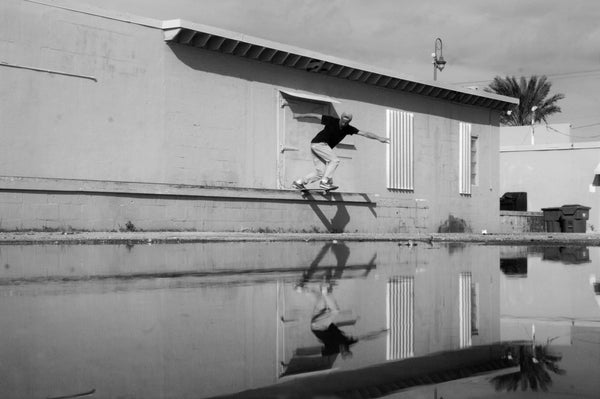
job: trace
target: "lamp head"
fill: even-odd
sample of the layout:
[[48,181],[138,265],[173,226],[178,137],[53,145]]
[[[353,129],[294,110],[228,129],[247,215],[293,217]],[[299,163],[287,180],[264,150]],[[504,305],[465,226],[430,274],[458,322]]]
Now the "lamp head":
[[436,67],[441,71],[444,69],[446,62],[443,57],[443,56],[439,55],[441,56],[435,61],[436,63]]

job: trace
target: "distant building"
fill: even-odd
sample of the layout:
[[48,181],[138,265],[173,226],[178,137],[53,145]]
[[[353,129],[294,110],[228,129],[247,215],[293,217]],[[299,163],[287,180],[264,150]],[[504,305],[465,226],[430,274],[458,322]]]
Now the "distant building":
[[600,204],[599,200],[600,190],[593,185],[595,175],[594,171],[600,160],[600,142],[574,142],[569,124],[555,124],[500,128],[500,187],[502,195],[509,203],[511,198],[525,198],[525,209],[515,209],[521,211],[541,212],[543,208],[551,208],[574,204],[590,207],[587,225],[587,231],[597,231],[600,227]]
[[[499,113],[517,104],[516,99],[437,82],[416,80],[404,75],[233,32],[179,20],[157,21],[89,8],[73,1],[29,2],[7,0],[0,7],[5,22],[0,28],[3,61],[0,66],[0,117],[2,139],[0,191],[1,229],[158,229],[236,231],[347,231],[379,232],[496,231],[499,221]],[[352,111],[356,127],[392,138],[389,146],[359,137],[348,138],[338,150],[343,161],[334,178],[341,190],[327,198],[317,195],[307,198],[288,189],[292,180],[312,169],[308,143],[320,126],[293,118],[292,112],[310,111],[335,114]]]

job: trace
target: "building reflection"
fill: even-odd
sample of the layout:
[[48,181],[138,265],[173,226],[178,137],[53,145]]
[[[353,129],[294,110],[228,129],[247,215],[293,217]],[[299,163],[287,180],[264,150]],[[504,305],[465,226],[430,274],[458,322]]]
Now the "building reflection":
[[[281,311],[278,324],[277,366],[278,388],[301,389],[314,384],[308,380],[323,378],[319,383],[328,386],[335,382],[337,389],[359,389],[356,381],[361,381],[362,387],[375,384],[375,388],[390,391],[441,381],[448,381],[476,373],[496,371],[513,365],[502,358],[502,351],[499,346],[490,351],[489,344],[499,340],[498,309],[499,298],[497,289],[487,289],[482,303],[480,286],[491,287],[490,282],[497,281],[498,269],[496,264],[488,262],[490,249],[470,246],[448,246],[438,247],[398,246],[396,252],[382,257],[375,253],[368,264],[353,263],[355,251],[351,244],[341,252],[338,245],[325,244],[315,255],[314,259],[295,284],[278,283],[278,307]],[[340,323],[331,323],[346,337],[358,338],[351,345],[352,356],[343,356],[344,350],[327,351],[327,344],[311,331],[311,306],[319,295],[319,288],[321,293],[335,302],[328,308],[339,309]],[[402,376],[396,374],[378,382],[370,372],[373,367],[385,374],[395,370],[402,370]],[[457,368],[452,359],[464,358],[474,356],[472,365],[468,362]],[[253,391],[257,398],[266,390]],[[420,372],[415,373],[411,368],[418,364]],[[337,257],[335,247],[345,256]],[[323,387],[319,394],[331,392]],[[368,382],[363,375],[370,375]]]
[[347,370],[339,370],[334,373],[313,373],[301,378],[288,379],[273,385],[245,391],[231,395],[218,396],[222,398],[277,398],[281,397],[294,398],[351,397],[370,398],[379,398],[396,392],[429,385],[440,384],[485,374],[514,369],[514,363],[503,356],[506,346],[500,343],[448,351],[438,352],[434,354],[381,363],[370,366]]
[[504,275],[511,277],[526,277],[527,275],[528,262],[526,256],[521,257],[511,258],[500,258],[500,268]]
[[461,272],[459,276],[459,324],[460,328],[459,332],[460,342],[459,347],[462,348],[468,347],[472,345],[472,336],[478,334],[477,321],[477,315],[478,309],[477,305],[478,297],[477,292],[478,290],[477,285],[472,283],[472,274],[469,272]]
[[589,255],[589,248],[582,246],[571,246],[567,247],[563,246],[555,246],[551,247],[543,247],[543,260],[556,261],[566,264],[578,264],[591,262]]
[[[7,360],[57,355],[54,375],[67,376],[74,366],[93,363],[99,371],[93,385],[99,395],[153,397],[154,392],[168,392],[174,397],[213,397],[221,395],[253,395],[288,388],[301,396],[305,389],[322,392],[353,392],[367,388],[385,393],[513,367],[502,358],[500,312],[501,292],[498,248],[472,245],[433,245],[330,241],[304,243],[253,243],[118,247],[35,248],[41,259],[56,258],[60,266],[52,283],[38,287],[39,275],[48,271],[33,267],[30,256],[17,261],[24,252],[14,248],[3,249],[2,257],[13,266],[3,273],[29,272],[28,279],[15,275],[20,284],[5,287],[11,299],[0,304],[12,322],[4,324],[3,333],[12,342],[25,342],[6,355]],[[331,299],[328,309],[337,309],[336,318],[325,327],[335,326],[342,334],[359,340],[348,345],[352,356],[345,356],[314,329],[316,292]],[[38,377],[31,387],[43,397],[44,391],[57,391],[60,379],[44,377],[45,363],[18,365],[4,374],[11,376],[30,370]],[[87,349],[74,359],[62,354],[72,353],[71,341]],[[43,319],[27,317],[34,312],[58,321],[49,330]],[[87,368],[79,366],[77,380],[87,381]],[[140,364],[152,364],[139,375],[129,372]],[[38,340],[36,330],[61,339]],[[92,270],[81,259],[103,266]],[[19,392],[16,383],[10,382],[11,392]]]
[[519,367],[518,371],[513,372],[496,376],[490,380],[496,391],[540,391],[547,392],[552,383],[552,378],[551,374],[563,375],[567,372],[559,367],[559,363],[562,358],[561,354],[552,351],[549,345],[538,345],[534,342],[530,343],[515,344],[508,347],[507,352],[509,360]]

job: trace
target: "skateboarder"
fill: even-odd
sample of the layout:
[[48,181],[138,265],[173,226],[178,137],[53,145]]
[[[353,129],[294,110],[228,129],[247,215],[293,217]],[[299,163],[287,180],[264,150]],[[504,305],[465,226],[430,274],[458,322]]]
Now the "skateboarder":
[[310,118],[319,120],[324,127],[311,141],[311,152],[316,170],[310,173],[303,178],[296,180],[292,183],[292,187],[299,190],[306,190],[306,185],[316,181],[320,180],[319,187],[325,190],[334,190],[338,187],[333,185],[332,177],[336,169],[340,162],[340,160],[333,150],[347,135],[352,135],[357,134],[367,138],[377,140],[383,143],[389,143],[389,139],[377,135],[369,132],[360,130],[350,124],[353,115],[343,112],[340,118],[313,113],[299,114],[294,114],[294,118]]

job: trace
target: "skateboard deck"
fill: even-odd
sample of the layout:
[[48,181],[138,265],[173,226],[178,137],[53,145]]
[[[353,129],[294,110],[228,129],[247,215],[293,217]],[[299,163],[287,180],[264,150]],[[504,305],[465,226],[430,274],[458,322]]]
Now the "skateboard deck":
[[299,189],[297,190],[301,192],[304,194],[315,193],[319,193],[323,195],[325,195],[331,192],[332,191],[337,190],[338,187],[335,187],[331,189],[315,188],[311,188]]

